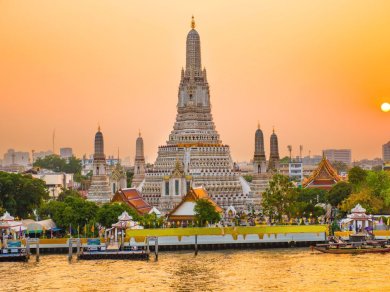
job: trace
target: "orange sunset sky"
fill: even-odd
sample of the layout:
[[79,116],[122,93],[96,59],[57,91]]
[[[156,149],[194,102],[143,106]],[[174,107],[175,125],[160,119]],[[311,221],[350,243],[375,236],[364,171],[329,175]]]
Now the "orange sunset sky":
[[0,157],[9,148],[26,151],[51,149],[53,128],[56,133],[56,150],[65,146],[72,147],[77,156],[93,153],[93,140],[99,121],[104,135],[106,155],[116,155],[118,146],[122,157],[135,155],[135,140],[140,128],[144,139],[146,160],[153,163],[157,153],[157,146],[165,143],[174,124],[181,66],[185,66],[185,39],[190,28],[191,14],[195,16],[196,26],[201,38],[202,64],[207,69],[210,86],[213,117],[224,144],[230,144],[233,160],[240,161],[252,159],[254,148],[254,134],[259,120],[265,136],[267,157],[269,153],[269,137],[274,125],[278,137],[281,156],[287,155],[287,145],[292,144],[294,156],[302,143],[305,154],[319,154],[323,148],[352,148],[352,159],[381,157],[381,145],[390,140],[390,113],[380,112],[381,102],[390,102],[390,1],[341,1],[276,1],[216,1],[100,1],[96,0],[32,1],[0,0]]

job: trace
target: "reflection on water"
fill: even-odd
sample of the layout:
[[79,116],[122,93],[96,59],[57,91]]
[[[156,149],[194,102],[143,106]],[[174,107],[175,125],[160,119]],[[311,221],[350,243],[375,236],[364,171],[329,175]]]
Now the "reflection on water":
[[68,263],[66,255],[41,255],[40,263],[35,263],[33,258],[27,263],[0,263],[1,286],[2,291],[28,290],[37,291],[58,289],[72,291],[265,291],[274,290],[281,291],[302,290],[319,291],[352,290],[356,291],[363,290],[390,291],[390,254],[381,255],[371,254],[353,256],[349,255],[340,255],[320,254],[304,249],[270,249],[266,250],[246,250],[200,251],[196,258],[192,252],[160,252],[158,262],[126,261],[84,261]]

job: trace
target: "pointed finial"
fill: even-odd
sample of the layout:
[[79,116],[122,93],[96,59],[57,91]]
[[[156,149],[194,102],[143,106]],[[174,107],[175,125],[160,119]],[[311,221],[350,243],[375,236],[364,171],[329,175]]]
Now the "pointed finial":
[[139,137],[141,137],[141,132],[139,128]]
[[260,131],[260,124],[258,120],[258,128]]
[[194,17],[192,14],[191,28],[194,29],[195,27],[195,22]]
[[100,126],[100,122],[98,122],[98,132],[102,131],[101,130]]
[[273,135],[275,132],[275,127],[273,125]]

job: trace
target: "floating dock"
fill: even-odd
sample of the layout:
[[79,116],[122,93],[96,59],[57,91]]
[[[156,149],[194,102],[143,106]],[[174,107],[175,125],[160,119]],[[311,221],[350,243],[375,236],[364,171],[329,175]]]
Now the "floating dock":
[[71,261],[73,253],[73,245],[75,244],[77,248],[77,260],[105,260],[109,259],[114,260],[149,260],[149,246],[146,250],[135,248],[131,249],[123,244],[119,245],[117,243],[106,246],[106,244],[101,242],[101,238],[93,238],[87,239],[86,245],[82,245],[81,240],[77,238],[69,239],[69,251],[68,260]]
[[35,244],[36,256],[37,261],[39,261],[39,239],[30,239],[26,241],[26,246],[22,247],[22,241],[18,240],[12,240],[7,242],[7,247],[5,248],[0,249],[0,262],[26,262],[29,260],[30,256],[30,245],[31,243]]
[[24,252],[22,253],[18,252],[4,253],[3,254],[4,250],[3,248],[1,255],[0,253],[0,262],[26,262],[29,260],[29,256],[28,254]]

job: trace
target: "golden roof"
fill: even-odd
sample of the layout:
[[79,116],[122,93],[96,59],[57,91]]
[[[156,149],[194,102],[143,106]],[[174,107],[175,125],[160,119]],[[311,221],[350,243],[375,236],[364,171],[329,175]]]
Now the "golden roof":
[[309,177],[304,181],[302,185],[304,188],[315,182],[318,182],[315,184],[313,184],[313,186],[317,184],[319,187],[322,186],[330,186],[340,181],[341,181],[341,177],[338,175],[336,170],[326,158],[324,155],[323,157],[317,168],[314,170],[310,177]]
[[175,215],[174,214],[179,207],[186,202],[194,202],[200,199],[204,199],[209,201],[214,206],[216,211],[222,214],[223,210],[214,200],[208,196],[208,195],[207,191],[202,187],[200,188],[191,188],[187,194],[183,197],[181,202],[169,213],[169,217],[171,220],[171,217],[177,219]]

